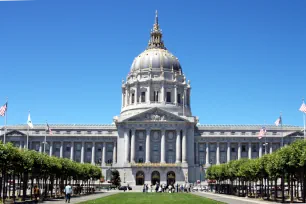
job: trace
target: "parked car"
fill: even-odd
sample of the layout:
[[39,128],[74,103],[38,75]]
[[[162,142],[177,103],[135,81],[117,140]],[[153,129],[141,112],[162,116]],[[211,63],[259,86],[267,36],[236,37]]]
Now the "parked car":
[[131,190],[133,189],[129,186],[122,186],[118,189],[121,190],[127,191],[125,190],[129,189],[127,190]]

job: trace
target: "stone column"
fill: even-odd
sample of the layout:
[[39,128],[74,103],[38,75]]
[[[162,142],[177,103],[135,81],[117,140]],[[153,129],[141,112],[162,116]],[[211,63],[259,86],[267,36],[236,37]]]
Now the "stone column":
[[150,98],[151,94],[149,93],[151,93],[150,88],[151,84],[149,83],[147,90],[147,103],[151,104],[150,103]]
[[161,134],[161,163],[166,163],[165,156],[165,131],[166,130],[162,129]]
[[177,105],[177,87],[175,84],[174,89],[174,104]]
[[53,154],[53,141],[50,141],[49,155],[50,156],[54,155]]
[[71,142],[71,147],[70,152],[71,150],[70,156],[70,160],[72,160],[73,162],[74,158],[74,141]]
[[227,162],[230,162],[231,158],[230,156],[231,150],[231,144],[229,141],[227,144]]
[[259,157],[262,157],[262,142],[259,142]]
[[43,145],[44,144],[40,143],[39,150],[40,153],[42,153]]
[[273,151],[273,146],[271,141],[270,146],[270,155]]
[[127,85],[125,88],[125,106],[129,105],[128,104],[128,94]]
[[93,142],[92,145],[92,151],[91,160],[91,164],[93,164],[94,166],[95,162],[95,142]]
[[241,159],[241,144],[242,143],[238,142],[238,160]]
[[198,164],[199,163],[198,152],[198,142],[195,142],[195,164]]
[[135,131],[136,130],[132,129],[131,142],[131,163],[135,163]]
[[164,84],[163,82],[161,89],[161,102],[164,103],[165,101],[165,93]]
[[183,130],[182,146],[182,163],[187,163],[187,142],[186,129]]
[[118,143],[114,142],[113,147],[113,164],[116,164],[117,162],[117,144]]
[[216,145],[216,164],[220,164],[220,151],[219,142],[217,142]]
[[125,141],[125,163],[129,163],[129,131],[127,130],[126,129],[124,133]]
[[102,151],[102,166],[105,166],[106,154],[106,144],[107,143],[103,142]]
[[133,94],[135,94],[134,99],[134,101],[135,99],[134,104],[137,104],[138,94],[138,85],[136,82],[135,89],[135,93]]
[[84,163],[84,147],[85,143],[84,145],[85,142],[82,142],[81,151],[81,163]]
[[148,163],[150,163],[150,129],[147,129],[146,132],[146,158],[145,162]]
[[251,142],[249,142],[248,147],[248,158],[251,159],[252,157],[252,146]]
[[206,161],[205,162],[207,167],[209,164],[209,144],[210,143],[206,142]]
[[61,141],[60,152],[60,158],[63,158],[63,141]]
[[181,143],[180,130],[177,130],[176,133],[177,133],[176,142],[176,163],[181,163]]

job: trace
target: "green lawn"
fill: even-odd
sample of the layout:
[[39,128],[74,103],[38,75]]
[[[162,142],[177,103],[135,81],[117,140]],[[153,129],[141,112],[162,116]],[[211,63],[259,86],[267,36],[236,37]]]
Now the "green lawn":
[[144,203],[159,204],[221,204],[222,202],[215,201],[210,199],[190,194],[191,193],[171,193],[173,194],[165,193],[119,193],[117,194],[98,199],[84,202],[81,203],[86,204],[97,204],[101,203],[114,204],[140,204]]

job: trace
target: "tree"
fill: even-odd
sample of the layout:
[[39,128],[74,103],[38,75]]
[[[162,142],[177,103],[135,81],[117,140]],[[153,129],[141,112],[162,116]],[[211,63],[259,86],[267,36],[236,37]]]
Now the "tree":
[[120,175],[118,171],[119,170],[112,170],[111,182],[113,186],[114,184],[116,187],[120,187],[121,186],[121,182]]

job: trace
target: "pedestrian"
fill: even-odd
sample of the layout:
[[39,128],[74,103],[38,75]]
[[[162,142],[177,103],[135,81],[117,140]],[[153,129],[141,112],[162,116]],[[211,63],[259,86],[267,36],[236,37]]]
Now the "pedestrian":
[[34,197],[35,203],[38,203],[39,198],[40,194],[40,190],[36,184],[34,187]]
[[176,186],[177,194],[179,191],[178,186],[179,186],[177,182]]
[[148,194],[148,188],[149,188],[147,183],[146,186],[146,191]]
[[66,202],[70,203],[71,194],[72,192],[72,188],[70,184],[69,182],[68,186],[67,184],[64,190],[65,192],[65,202],[68,203]]

